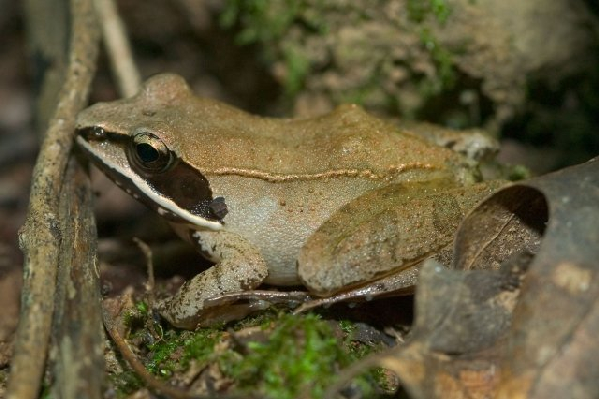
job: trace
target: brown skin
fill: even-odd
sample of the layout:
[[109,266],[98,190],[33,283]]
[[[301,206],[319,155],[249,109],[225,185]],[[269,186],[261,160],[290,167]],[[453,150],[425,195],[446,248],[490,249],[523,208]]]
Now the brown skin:
[[[203,322],[204,300],[225,293],[253,289],[263,282],[284,285],[303,283],[310,291],[319,295],[328,295],[413,266],[440,248],[437,242],[416,250],[395,252],[392,262],[386,254],[355,245],[345,248],[340,257],[352,258],[352,262],[325,262],[335,242],[322,246],[322,239],[308,240],[321,226],[345,238],[344,225],[334,221],[345,213],[339,210],[360,199],[352,209],[359,220],[367,219],[368,210],[380,202],[392,207],[389,197],[401,192],[399,217],[377,219],[379,212],[363,222],[363,227],[352,225],[347,232],[355,236],[382,228],[375,236],[380,237],[390,220],[394,230],[410,230],[421,224],[418,217],[401,217],[402,212],[410,212],[416,199],[430,209],[444,208],[439,213],[451,213],[450,219],[460,219],[464,212],[455,202],[431,194],[446,190],[451,199],[468,191],[461,186],[472,181],[465,159],[454,151],[436,146],[387,122],[372,117],[356,105],[346,105],[318,118],[298,120],[273,119],[257,117],[216,101],[195,97],[182,78],[176,75],[158,75],[148,80],[137,96],[111,103],[97,104],[80,113],[77,120],[78,143],[111,178],[169,219],[179,234],[195,243],[203,254],[218,264],[187,282],[175,297],[160,304],[161,311],[169,321],[178,326],[193,327]],[[388,248],[405,248],[401,237],[382,238]],[[453,234],[433,226],[422,233],[428,238],[436,233]],[[227,211],[222,212],[222,203],[214,200],[223,196]]]

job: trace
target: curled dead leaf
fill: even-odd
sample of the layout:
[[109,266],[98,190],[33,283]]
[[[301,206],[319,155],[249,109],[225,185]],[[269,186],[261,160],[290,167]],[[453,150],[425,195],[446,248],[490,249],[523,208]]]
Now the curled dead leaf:
[[[396,372],[413,398],[594,398],[599,390],[599,351],[594,338],[599,332],[599,157],[588,162],[504,188],[486,200],[469,214],[456,234],[453,270],[445,269],[433,261],[428,261],[422,270],[416,293],[415,325],[408,342],[365,362],[364,366],[378,365]],[[361,372],[357,365],[350,372]]]

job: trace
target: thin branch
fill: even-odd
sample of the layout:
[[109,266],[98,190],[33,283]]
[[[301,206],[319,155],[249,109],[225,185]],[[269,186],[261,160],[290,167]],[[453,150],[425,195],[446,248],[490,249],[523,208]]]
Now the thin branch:
[[[190,394],[182,389],[171,386],[152,375],[137,358],[120,335],[114,321],[105,308],[103,314],[104,322],[104,326],[118,349],[119,352],[135,372],[144,382],[149,389],[159,395],[164,395],[174,399],[201,399],[214,398],[214,395],[200,396]],[[218,395],[218,399],[231,399],[235,398],[239,399],[239,396]],[[247,398],[251,398],[251,396],[244,396]]]
[[131,97],[138,91],[141,85],[141,78],[133,59],[131,47],[127,36],[125,27],[118,14],[117,8],[114,0],[94,0],[94,4],[99,14],[102,26],[104,45],[111,64],[111,69],[116,79],[121,97]]
[[103,391],[104,361],[101,307],[99,272],[95,266],[97,244],[95,223],[93,217],[92,195],[89,178],[80,163],[71,157],[67,171],[61,197],[60,216],[63,234],[57,281],[57,288],[50,355],[50,362],[54,376],[51,388],[51,397],[69,399],[87,398],[92,399],[101,399]]
[[38,397],[48,350],[51,325],[55,307],[54,298],[61,246],[64,233],[61,229],[59,198],[64,195],[62,191],[64,175],[71,150],[75,114],[85,106],[89,88],[94,70],[99,40],[99,31],[96,27],[96,19],[90,0],[71,0],[72,16],[68,60],[55,111],[49,123],[37,162],[33,172],[28,216],[20,235],[21,246],[25,255],[24,268],[24,283],[20,319],[15,340],[15,348],[7,390],[7,399],[32,399]]

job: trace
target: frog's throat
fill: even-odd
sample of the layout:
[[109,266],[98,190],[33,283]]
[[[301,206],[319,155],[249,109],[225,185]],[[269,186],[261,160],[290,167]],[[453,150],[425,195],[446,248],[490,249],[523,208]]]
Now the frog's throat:
[[134,198],[139,201],[156,210],[159,215],[170,221],[187,224],[196,228],[217,231],[223,229],[223,224],[219,221],[214,221],[208,220],[200,215],[196,215],[179,206],[171,199],[159,193],[143,178],[135,173],[131,173],[130,169],[126,168],[115,162],[111,162],[103,158],[83,137],[77,137],[77,143],[91,158],[98,167],[118,186]]

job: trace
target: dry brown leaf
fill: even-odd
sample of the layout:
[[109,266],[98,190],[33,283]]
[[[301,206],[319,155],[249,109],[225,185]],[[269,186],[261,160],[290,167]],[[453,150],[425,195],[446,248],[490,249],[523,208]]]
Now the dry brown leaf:
[[[454,270],[448,270],[429,260],[422,269],[416,295],[416,320],[412,334],[407,343],[365,364],[377,364],[396,372],[412,398],[594,398],[599,390],[599,350],[593,338],[599,333],[599,157],[586,163],[513,185],[498,192],[474,210],[462,224],[456,236]],[[361,371],[356,366],[351,372]]]

